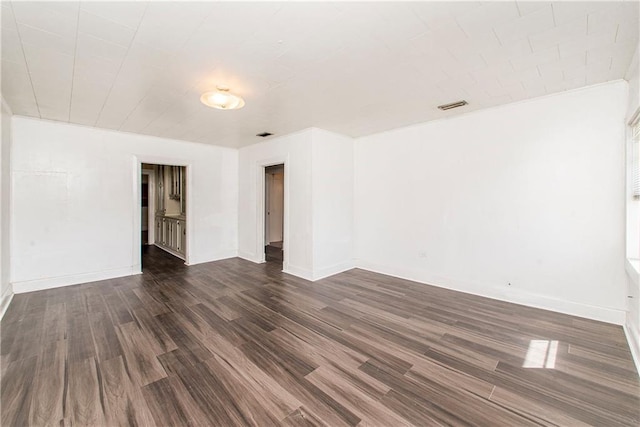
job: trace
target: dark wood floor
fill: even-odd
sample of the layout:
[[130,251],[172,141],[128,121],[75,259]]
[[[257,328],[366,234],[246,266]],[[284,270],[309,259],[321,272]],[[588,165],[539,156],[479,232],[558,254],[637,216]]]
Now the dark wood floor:
[[275,262],[282,264],[283,260],[283,242],[272,242],[268,245],[265,246],[265,257],[266,261]]
[[481,425],[490,426],[561,425],[638,426],[640,414],[640,384],[620,327],[453,292],[356,269],[313,284],[280,272],[276,264],[256,265],[238,258],[186,268],[179,259],[150,246],[146,255],[143,275],[15,296],[1,324],[1,425],[189,425],[212,426],[255,425],[370,425],[377,426],[422,425]]

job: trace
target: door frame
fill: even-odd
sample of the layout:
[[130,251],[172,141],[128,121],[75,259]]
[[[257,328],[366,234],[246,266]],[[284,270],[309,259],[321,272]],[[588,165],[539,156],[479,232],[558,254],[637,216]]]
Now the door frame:
[[192,201],[190,194],[192,186],[192,165],[189,161],[179,158],[172,158],[144,155],[133,155],[133,162],[133,240],[132,271],[136,274],[142,274],[141,231],[141,189],[142,163],[158,165],[173,166],[185,166],[186,182],[185,194],[186,200],[186,232],[185,265],[189,265],[192,243],[193,216]]
[[155,242],[155,177],[155,173],[149,170],[142,169],[140,174],[148,176],[148,225],[147,244],[152,246]]
[[256,252],[258,262],[262,263],[266,262],[265,250],[266,242],[266,199],[266,182],[265,177],[266,173],[265,168],[271,166],[280,165],[284,165],[283,212],[283,271],[287,271],[289,256],[289,200],[289,157],[288,156],[276,157],[256,162],[255,170],[256,174],[256,197],[257,201],[256,220]]
[[[276,204],[280,206],[275,213],[280,212],[279,219],[274,220],[274,214],[272,202],[274,201],[274,194],[278,193],[278,191],[274,192],[274,190],[279,189],[282,191],[282,202],[284,202],[284,180],[282,180],[278,186],[274,185],[277,182],[275,173],[268,173],[265,167],[265,244],[270,244],[271,240],[271,235],[274,229],[280,231],[279,235],[280,235],[279,241],[283,241],[283,232],[284,230],[282,221],[284,216],[283,204]],[[284,179],[284,171],[282,168],[277,174],[282,174]],[[281,222],[278,227],[274,227],[275,223]]]
[[265,169],[265,187],[264,185],[265,201],[264,207],[265,213],[265,245],[269,244],[270,224],[270,218],[269,207],[271,195],[272,176],[266,172],[266,166]]

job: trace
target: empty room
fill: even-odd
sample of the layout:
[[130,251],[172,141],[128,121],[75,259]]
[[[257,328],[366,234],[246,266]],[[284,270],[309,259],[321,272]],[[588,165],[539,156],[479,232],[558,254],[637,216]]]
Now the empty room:
[[416,1],[412,2],[180,1],[1,1],[0,298],[0,425],[5,426],[580,426],[640,426],[640,1]]

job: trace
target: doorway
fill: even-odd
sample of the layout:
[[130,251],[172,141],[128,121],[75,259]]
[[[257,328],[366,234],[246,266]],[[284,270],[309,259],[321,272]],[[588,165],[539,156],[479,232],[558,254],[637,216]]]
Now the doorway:
[[149,225],[151,222],[149,218],[149,173],[143,170],[141,178],[142,183],[141,190],[141,242],[143,246],[150,244],[149,233]]
[[264,226],[265,234],[264,238],[265,244],[265,261],[282,265],[284,256],[283,248],[284,234],[284,172],[285,174],[284,163],[263,168],[265,172],[265,228]]
[[[141,163],[140,215],[142,254],[149,254],[158,250],[167,253],[180,260],[186,261],[187,247],[187,168],[183,166]],[[140,261],[144,264],[144,256]]]

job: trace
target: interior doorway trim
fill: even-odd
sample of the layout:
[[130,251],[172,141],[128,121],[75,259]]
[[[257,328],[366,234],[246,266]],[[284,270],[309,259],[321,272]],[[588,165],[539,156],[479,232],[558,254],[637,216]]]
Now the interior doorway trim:
[[148,182],[148,225],[147,244],[152,246],[155,242],[155,178],[155,174],[151,171],[142,169],[141,174],[147,176]]
[[[186,187],[185,191],[186,201],[186,237],[187,241],[185,251],[185,265],[190,265],[189,262],[192,246],[192,229],[193,225],[192,198],[190,194],[192,187],[192,176],[191,163],[183,159],[142,155],[138,155],[133,157],[133,181],[134,185],[133,192],[133,238],[132,271],[136,274],[142,274],[141,233],[141,187],[142,163],[169,166],[184,166],[186,175]],[[155,221],[155,212],[153,212],[154,216]]]
[[255,170],[257,179],[256,182],[256,198],[257,202],[256,213],[256,251],[258,262],[262,263],[266,262],[265,251],[266,242],[265,229],[266,216],[265,211],[265,168],[277,165],[284,165],[284,185],[283,228],[283,271],[287,271],[289,262],[289,174],[289,157],[288,156],[275,157],[256,162]]

